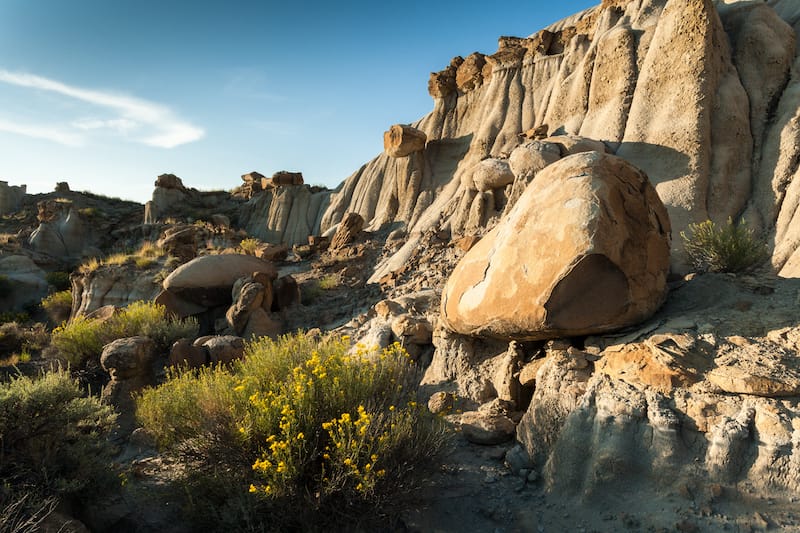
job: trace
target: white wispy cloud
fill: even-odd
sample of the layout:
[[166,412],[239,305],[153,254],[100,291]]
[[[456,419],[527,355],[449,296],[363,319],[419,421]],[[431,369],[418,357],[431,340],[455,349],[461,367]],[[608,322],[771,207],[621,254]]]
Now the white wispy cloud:
[[69,123],[66,128],[62,125],[57,127],[29,124],[21,124],[6,120],[0,119],[0,130],[54,141],[69,145],[80,144],[81,132],[86,132],[104,129],[126,136],[131,133],[136,133],[132,140],[156,147],[171,148],[201,139],[205,134],[204,130],[180,118],[169,108],[160,104],[127,95],[72,86],[58,81],[27,73],[15,72],[0,69],[0,82],[14,86],[50,92],[112,111],[117,115],[111,118],[83,118]]
[[18,122],[10,121],[0,118],[0,131],[40,139],[56,142],[68,146],[80,146],[84,144],[83,138],[81,136],[69,131],[65,131],[57,126],[32,124],[23,124]]

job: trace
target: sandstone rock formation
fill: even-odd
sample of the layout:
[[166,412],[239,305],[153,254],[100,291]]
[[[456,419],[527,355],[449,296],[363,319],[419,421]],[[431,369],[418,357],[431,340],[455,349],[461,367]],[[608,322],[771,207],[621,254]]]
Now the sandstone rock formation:
[[152,339],[142,336],[119,339],[104,346],[100,360],[102,368],[110,374],[111,380],[103,389],[102,394],[103,399],[115,406],[122,416],[117,420],[124,434],[130,432],[134,427],[134,420],[135,406],[133,394],[150,385],[154,384],[155,377],[153,373],[152,364],[155,357],[155,345]]
[[158,283],[153,280],[153,275],[143,275],[138,269],[125,266],[102,266],[90,272],[83,274],[75,274],[71,276],[73,303],[71,317],[84,316],[104,306],[125,307],[135,301],[150,301],[159,293],[160,287]]
[[44,271],[35,264],[29,257],[22,255],[0,255],[0,275],[6,279],[7,293],[0,295],[0,308],[7,310],[20,310],[27,304],[39,302],[43,297],[47,295],[48,285]]
[[447,282],[442,299],[442,317],[446,325],[461,334],[484,335],[508,339],[531,340],[581,335],[616,329],[637,323],[655,312],[664,300],[669,263],[669,218],[646,176],[620,158],[596,152],[587,152],[568,157],[545,168],[528,187],[512,211],[462,259]]
[[9,186],[7,181],[0,181],[0,216],[17,210],[26,194],[27,189],[26,185],[16,186]]
[[340,222],[328,248],[332,252],[343,248],[353,242],[364,226],[364,220],[358,213],[350,213]]
[[[673,221],[672,268],[685,271],[680,233],[690,223],[710,218],[718,222],[743,214],[764,235],[776,235],[773,265],[791,276],[800,260],[789,262],[800,240],[794,237],[795,188],[790,186],[799,149],[795,145],[798,110],[796,28],[800,16],[790,2],[774,0],[757,5],[745,2],[714,3],[710,0],[635,0],[628,2],[608,2],[564,20],[526,39],[501,38],[497,53],[470,59],[455,58],[447,68],[431,76],[429,90],[434,99],[434,110],[411,126],[427,134],[426,150],[398,160],[382,154],[347,179],[322,217],[321,232],[337,224],[348,211],[361,213],[370,231],[390,222],[406,225],[408,244],[376,269],[373,282],[405,264],[426,230],[451,227],[454,236],[476,231],[474,222],[490,223],[502,198],[476,200],[464,188],[470,181],[461,178],[488,157],[502,159],[521,143],[519,134],[545,124],[567,153],[582,148],[573,136],[593,139],[595,151],[601,144],[642,169],[652,180]],[[473,218],[470,225],[453,218]],[[486,61],[478,76],[479,59]]]
[[236,254],[201,256],[181,266],[171,273],[163,282],[163,289],[180,298],[207,307],[211,307],[223,304],[231,304],[231,290],[235,282],[240,278],[258,272],[267,273],[273,280],[278,276],[274,266],[253,256]]
[[387,155],[397,158],[404,157],[424,149],[427,138],[425,133],[417,129],[407,125],[395,124],[383,134],[384,148]]

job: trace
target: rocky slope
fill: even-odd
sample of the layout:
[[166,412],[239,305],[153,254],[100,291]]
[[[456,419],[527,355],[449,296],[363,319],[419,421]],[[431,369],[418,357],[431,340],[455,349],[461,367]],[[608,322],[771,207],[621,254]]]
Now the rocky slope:
[[[673,224],[673,268],[685,269],[679,234],[688,224],[709,218],[719,222],[742,215],[773,243],[773,266],[787,276],[796,274],[794,255],[797,239],[791,223],[798,201],[790,179],[797,174],[798,148],[795,142],[800,104],[800,60],[797,55],[796,30],[800,24],[800,9],[791,1],[713,3],[709,0],[613,0],[564,20],[525,39],[501,38],[496,54],[455,58],[445,70],[431,75],[429,90],[434,99],[434,111],[412,125],[427,135],[426,149],[397,159],[383,153],[346,180],[333,197],[320,225],[323,232],[351,210],[362,215],[373,229],[387,223],[402,223],[411,238],[402,255],[379,270],[381,275],[400,266],[426,229],[437,227],[465,233],[457,218],[472,205],[491,202],[485,193],[479,195],[465,178],[484,158],[506,158],[521,142],[520,133],[542,126],[552,135],[578,135],[603,142],[608,149],[646,171],[667,207]],[[508,185],[492,191],[495,197],[509,196]],[[504,203],[502,198],[495,198],[493,208]]]

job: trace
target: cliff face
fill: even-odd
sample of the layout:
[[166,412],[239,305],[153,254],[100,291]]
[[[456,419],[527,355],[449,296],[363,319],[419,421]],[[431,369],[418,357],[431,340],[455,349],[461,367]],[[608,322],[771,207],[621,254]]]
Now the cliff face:
[[800,158],[800,68],[795,35],[800,26],[800,6],[790,0],[714,3],[710,0],[609,0],[523,39],[502,37],[495,55],[455,58],[445,70],[431,75],[429,90],[434,99],[434,111],[412,125],[428,136],[426,149],[398,159],[382,153],[346,180],[319,221],[322,233],[340,221],[345,213],[358,212],[373,230],[387,223],[405,224],[410,238],[404,248],[377,268],[373,280],[403,264],[418,244],[419,235],[431,228],[449,230],[453,236],[477,231],[465,223],[465,211],[479,212],[483,226],[500,216],[511,194],[512,185],[487,192],[476,191],[470,175],[477,163],[487,158],[503,159],[524,140],[519,134],[546,124],[549,135],[581,136],[604,142],[607,149],[645,170],[669,212],[673,225],[673,269],[684,267],[680,233],[691,223],[710,218],[718,222],[742,216],[774,244],[773,265],[783,276],[800,276],[799,234],[793,221],[800,206],[800,180],[796,180]]

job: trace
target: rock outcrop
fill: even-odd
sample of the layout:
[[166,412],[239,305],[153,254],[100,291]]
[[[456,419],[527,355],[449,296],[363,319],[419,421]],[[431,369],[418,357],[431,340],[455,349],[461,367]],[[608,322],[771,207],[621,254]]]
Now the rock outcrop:
[[[435,103],[433,112],[409,126],[426,134],[426,150],[398,159],[382,154],[348,178],[335,194],[321,221],[322,233],[339,222],[346,213],[359,212],[370,231],[392,222],[405,225],[408,244],[377,268],[372,282],[405,265],[426,230],[450,229],[455,236],[485,231],[502,214],[505,203],[520,195],[531,174],[518,165],[515,191],[495,190],[493,199],[470,192],[468,175],[484,158],[505,159],[524,139],[520,134],[543,126],[566,153],[602,147],[632,162],[650,177],[673,222],[672,266],[678,273],[686,270],[680,233],[690,224],[709,218],[720,223],[743,214],[765,236],[776,235],[773,264],[786,275],[794,275],[800,260],[790,260],[798,246],[792,223],[798,192],[790,185],[800,152],[795,142],[800,104],[795,31],[800,16],[789,2],[775,0],[757,5],[748,2],[714,3],[710,0],[635,0],[628,2],[608,2],[564,20],[527,38],[501,38],[496,54],[455,59],[441,72],[432,74],[428,87]],[[593,146],[575,142],[575,136],[593,140]]]
[[47,295],[48,287],[45,272],[34,263],[29,257],[22,255],[0,255],[0,276],[4,278],[2,295],[0,293],[0,307],[4,310],[21,310],[26,304],[37,303]]
[[505,339],[532,340],[583,335],[622,328],[644,320],[658,309],[666,296],[666,279],[669,269],[670,224],[666,211],[645,175],[620,158],[596,152],[585,152],[565,158],[540,172],[507,216],[463,257],[448,280],[442,299],[442,318],[448,327],[461,334],[484,335]]
[[7,214],[17,210],[26,194],[27,189],[26,185],[16,186],[9,186],[7,181],[0,181],[0,215]]
[[163,282],[163,289],[184,300],[206,307],[212,307],[231,303],[231,290],[238,279],[258,272],[267,274],[271,279],[276,279],[277,273],[274,266],[253,256],[237,254],[224,254],[222,255],[211,255],[199,257],[181,266],[171,273]]

